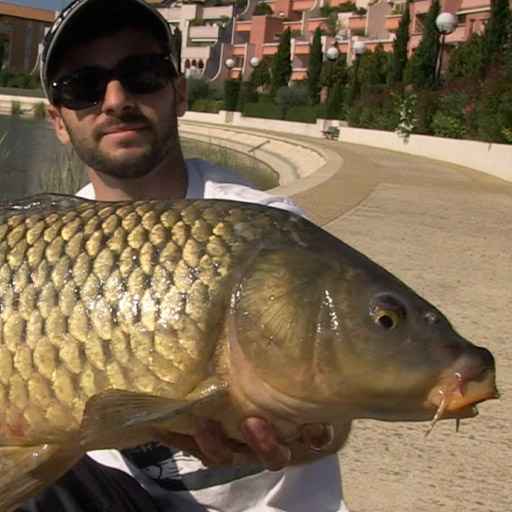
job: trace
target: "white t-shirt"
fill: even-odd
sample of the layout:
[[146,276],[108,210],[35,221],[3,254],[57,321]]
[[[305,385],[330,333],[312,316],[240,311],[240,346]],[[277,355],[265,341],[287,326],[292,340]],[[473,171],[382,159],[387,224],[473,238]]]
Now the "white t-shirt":
[[[331,455],[309,464],[292,467],[273,472],[265,470],[260,466],[246,466],[235,468],[209,468],[204,466],[200,460],[182,451],[175,451],[156,443],[121,452],[114,450],[100,450],[88,453],[94,460],[107,466],[119,469],[131,475],[146,489],[165,512],[267,512],[276,511],[299,512],[348,512],[342,497],[341,476],[337,455]],[[187,198],[226,199],[257,203],[288,210],[303,215],[302,211],[287,198],[274,196],[252,188],[241,178],[222,168],[213,165],[203,160],[186,160],[188,179]],[[95,199],[93,185],[87,185],[76,195],[89,199]]]

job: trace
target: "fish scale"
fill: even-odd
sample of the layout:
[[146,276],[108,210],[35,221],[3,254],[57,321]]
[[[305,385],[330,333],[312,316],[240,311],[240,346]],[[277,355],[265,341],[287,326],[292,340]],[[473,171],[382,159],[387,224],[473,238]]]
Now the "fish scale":
[[[227,267],[225,259],[230,257],[228,244],[235,241],[236,224],[251,225],[251,230],[242,239],[252,239],[273,224],[268,218],[254,222],[254,213],[223,207],[202,209],[192,204],[183,209],[179,203],[170,209],[154,211],[151,203],[117,207],[83,203],[59,217],[57,213],[15,214],[0,226],[0,247],[7,245],[7,261],[0,267],[0,290],[10,290],[0,296],[3,326],[0,335],[0,368],[10,405],[18,412],[3,428],[9,430],[19,425],[21,414],[26,431],[36,430],[40,418],[46,418],[50,428],[75,428],[88,398],[108,388],[123,388],[178,397],[191,390],[200,377],[187,378],[182,376],[213,350],[213,340],[209,341],[205,333],[211,326],[203,318],[203,304],[217,296]],[[59,413],[48,407],[53,400],[60,404]],[[117,309],[121,294],[127,307]],[[112,275],[112,269],[119,269],[121,274]]]

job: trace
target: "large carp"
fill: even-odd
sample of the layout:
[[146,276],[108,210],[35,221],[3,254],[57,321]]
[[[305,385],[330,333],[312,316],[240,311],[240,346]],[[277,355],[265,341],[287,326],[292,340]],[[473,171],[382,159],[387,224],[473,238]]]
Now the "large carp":
[[328,425],[332,434],[322,453],[333,453],[343,445],[353,418],[408,421],[471,417],[476,414],[474,404],[497,396],[494,359],[490,352],[463,339],[439,311],[387,271],[307,220],[284,211],[256,205],[214,200],[148,201],[124,203],[99,203],[65,196],[43,195],[0,207],[0,478],[0,511],[11,510],[63,474],[87,449],[124,448],[153,440],[157,431],[192,433],[204,418],[220,421],[229,437],[240,440],[239,421],[250,414],[271,420],[282,439],[294,446],[299,461],[318,456],[318,446],[308,446],[307,425]]

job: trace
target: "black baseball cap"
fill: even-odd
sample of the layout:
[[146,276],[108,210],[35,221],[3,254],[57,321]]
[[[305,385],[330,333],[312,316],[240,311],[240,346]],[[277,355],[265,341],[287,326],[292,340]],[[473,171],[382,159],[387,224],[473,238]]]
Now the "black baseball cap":
[[176,38],[170,25],[156,9],[142,0],[75,0],[62,10],[46,34],[40,59],[40,74],[41,82],[44,92],[48,96],[52,73],[63,50],[72,46],[77,29],[87,33],[86,25],[90,26],[92,33],[94,33],[95,21],[101,20],[102,26],[111,22],[113,27],[121,20],[133,20],[139,26],[147,26],[152,35],[162,44],[167,54],[171,57],[171,61],[178,74],[180,70],[178,58],[179,53]]

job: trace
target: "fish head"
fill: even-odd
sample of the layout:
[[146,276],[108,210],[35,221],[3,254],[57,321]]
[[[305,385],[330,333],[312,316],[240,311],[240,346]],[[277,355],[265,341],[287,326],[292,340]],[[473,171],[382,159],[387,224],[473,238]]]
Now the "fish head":
[[477,412],[475,405],[485,400],[498,397],[495,379],[495,361],[490,351],[474,344],[459,335],[443,313],[395,277],[366,259],[359,267],[352,266],[330,293],[339,318],[345,320],[335,351],[340,378],[338,385],[343,386],[343,400],[351,401],[354,417],[367,417],[385,420],[418,421],[432,419],[437,414],[445,418],[462,418],[475,416]]
[[245,358],[262,382],[278,392],[282,403],[289,397],[313,414],[312,421],[333,421],[334,414],[348,419],[369,418],[393,421],[430,421],[436,415],[458,418],[476,415],[474,404],[497,396],[494,358],[487,349],[475,346],[457,333],[444,315],[389,272],[342,242],[328,238],[322,233],[322,240],[313,242],[314,252],[307,246],[262,251],[251,261],[232,302],[237,334],[236,338]]

